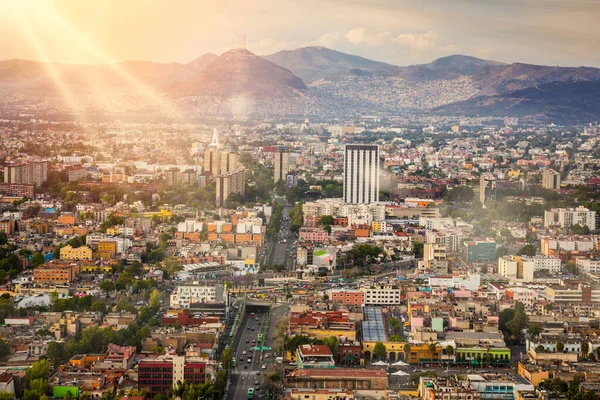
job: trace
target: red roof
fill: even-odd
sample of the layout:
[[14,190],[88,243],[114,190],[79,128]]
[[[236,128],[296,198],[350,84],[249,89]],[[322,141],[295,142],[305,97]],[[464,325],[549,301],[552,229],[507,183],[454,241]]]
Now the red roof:
[[326,345],[304,344],[306,345],[301,345],[297,348],[302,356],[332,356],[332,353],[329,347]]
[[331,378],[335,377],[354,378],[387,378],[387,371],[376,369],[371,370],[367,369],[355,369],[337,368],[335,369],[298,369],[288,374],[291,377],[318,377]]

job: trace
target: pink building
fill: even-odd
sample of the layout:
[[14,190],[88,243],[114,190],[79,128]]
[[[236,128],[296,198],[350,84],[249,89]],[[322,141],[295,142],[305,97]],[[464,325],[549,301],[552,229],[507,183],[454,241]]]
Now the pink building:
[[328,234],[325,230],[318,228],[308,228],[302,227],[299,232],[299,240],[304,241],[320,243],[324,242],[328,238]]

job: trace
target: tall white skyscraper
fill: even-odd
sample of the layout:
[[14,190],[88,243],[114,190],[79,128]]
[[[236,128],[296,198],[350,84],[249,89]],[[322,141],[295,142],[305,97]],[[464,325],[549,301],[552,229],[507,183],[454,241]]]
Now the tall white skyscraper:
[[378,145],[364,145],[345,145],[344,173],[344,183],[343,198],[345,203],[366,204],[379,201],[379,149]]

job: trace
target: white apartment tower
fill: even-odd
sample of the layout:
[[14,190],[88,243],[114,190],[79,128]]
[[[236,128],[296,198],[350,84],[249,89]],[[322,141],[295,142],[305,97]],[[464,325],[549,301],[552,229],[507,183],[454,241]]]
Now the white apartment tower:
[[343,198],[345,203],[364,204],[368,204],[379,200],[379,145],[357,145],[351,144],[345,146],[344,173],[344,179]]

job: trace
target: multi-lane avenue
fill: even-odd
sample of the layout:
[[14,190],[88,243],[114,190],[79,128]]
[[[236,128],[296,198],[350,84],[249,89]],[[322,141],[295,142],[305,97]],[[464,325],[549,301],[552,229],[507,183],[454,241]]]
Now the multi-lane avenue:
[[[253,348],[258,339],[258,335],[261,333],[262,325],[265,321],[266,313],[255,313],[255,318],[250,318],[250,313],[246,313],[239,328],[239,334],[233,346],[232,356],[236,361],[237,366],[231,373],[229,390],[226,398],[232,400],[246,399],[249,387],[258,390],[261,380],[262,367],[265,363],[264,354],[260,351],[254,351]],[[259,391],[254,398],[260,398],[262,393]]]

